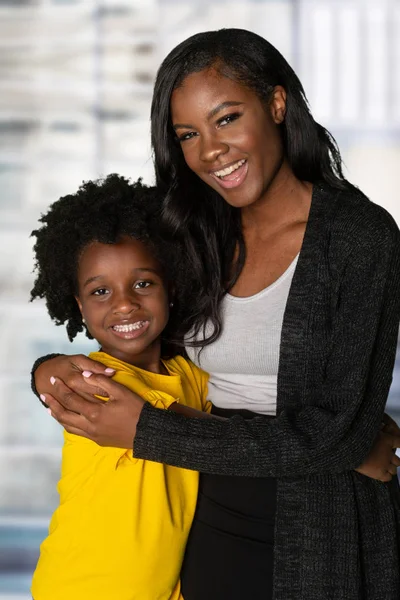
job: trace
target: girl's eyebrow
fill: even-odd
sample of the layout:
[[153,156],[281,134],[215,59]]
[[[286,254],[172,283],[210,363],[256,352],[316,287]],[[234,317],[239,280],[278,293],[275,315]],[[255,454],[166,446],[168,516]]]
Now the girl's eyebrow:
[[[222,103],[221,103],[211,110],[207,115],[207,120],[210,120],[220,111],[230,107],[235,106],[243,105],[244,103],[243,102],[235,101],[226,101]],[[187,124],[178,124],[180,123],[173,125],[173,129],[176,130],[179,128],[184,128],[189,129],[193,128],[193,125]]]
[[84,287],[93,282],[97,280],[102,278],[104,276],[100,275],[96,275],[98,276],[93,276],[88,278],[83,284],[83,288]]
[[[132,272],[138,272],[140,273],[149,272],[153,273],[159,277],[160,277],[160,273],[158,270],[151,267],[140,267],[132,269]],[[105,276],[101,274],[98,275],[92,276],[87,279],[83,284],[83,288],[84,287],[93,282],[103,278]]]

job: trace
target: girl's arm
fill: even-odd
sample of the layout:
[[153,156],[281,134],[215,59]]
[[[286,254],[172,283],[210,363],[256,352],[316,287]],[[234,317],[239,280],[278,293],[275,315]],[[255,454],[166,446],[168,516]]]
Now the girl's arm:
[[[39,398],[42,403],[47,407],[42,395],[53,390],[50,379],[54,374],[64,381],[68,387],[72,390],[77,381],[82,385],[82,393],[86,392],[93,401],[93,388],[85,383],[85,381],[82,377],[82,372],[90,372],[98,374],[102,374],[110,377],[114,374],[114,370],[81,354],[75,355],[50,354],[36,360],[33,366],[31,374],[31,386],[32,390]],[[104,396],[105,394],[98,394]]]

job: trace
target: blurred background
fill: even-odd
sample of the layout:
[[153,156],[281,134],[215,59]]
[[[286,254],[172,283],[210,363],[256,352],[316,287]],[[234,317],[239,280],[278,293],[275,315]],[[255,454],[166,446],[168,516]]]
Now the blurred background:
[[[67,0],[0,0],[0,325],[1,329],[0,366],[0,599],[30,599],[29,586],[41,539],[46,535],[49,517],[57,502],[56,484],[59,476],[61,429],[47,414],[30,391],[30,369],[36,357],[52,352],[88,352],[94,347],[83,336],[70,345],[64,329],[52,325],[41,302],[28,303],[33,280],[32,240],[28,237],[42,211],[62,195],[75,191],[82,181],[115,172],[152,183],[153,173],[149,139],[149,111],[154,78],[161,60],[173,46],[197,31],[237,26],[255,31],[276,45],[298,73],[304,85],[315,118],[333,132],[338,141],[346,164],[346,176],[377,203],[387,207],[400,225],[400,206],[398,199],[400,164],[400,0],[391,0]],[[400,365],[398,360],[387,411],[400,421]]]

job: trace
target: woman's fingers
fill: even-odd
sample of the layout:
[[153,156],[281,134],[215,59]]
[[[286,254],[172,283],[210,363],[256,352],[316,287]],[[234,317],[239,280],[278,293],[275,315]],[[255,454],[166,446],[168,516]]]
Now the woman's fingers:
[[69,357],[71,363],[74,368],[81,373],[84,371],[87,371],[98,374],[103,374],[109,377],[115,373],[115,370],[105,366],[105,365],[88,357],[84,355],[80,354],[81,355],[74,355]]
[[92,374],[88,379],[93,393],[104,388],[105,395],[109,397],[109,401],[96,400],[91,397],[91,402],[83,399],[69,388],[60,379],[55,379],[54,384],[55,394],[46,394],[43,399],[49,406],[54,417],[68,432],[84,436],[103,446],[109,446],[123,448],[132,448],[136,430],[136,426],[144,404],[144,400],[123,386],[101,375]]
[[122,385],[109,378],[105,377],[100,374],[87,374],[83,377],[92,391],[92,394],[99,394],[99,390],[103,391],[103,395],[113,400],[118,400],[120,401],[124,399],[135,403],[141,406],[143,403],[143,399],[139,396]]
[[[84,397],[68,387],[62,380],[52,377],[51,382],[53,388],[51,396],[66,410],[83,415],[88,419],[91,415],[95,406],[100,404],[104,401],[94,398],[93,394],[97,393],[98,389],[89,388],[93,392],[88,394],[83,392]],[[47,393],[45,402],[50,405],[48,402],[48,396]]]
[[387,433],[392,434],[396,436],[400,436],[400,429],[395,420],[385,413],[383,416],[384,429],[385,433]]
[[47,394],[45,399],[46,403],[49,407],[49,411],[52,417],[54,417],[68,432],[85,437],[88,437],[88,429],[89,423],[84,416],[65,409],[54,397],[49,394]]
[[392,448],[395,449],[400,448],[400,436],[398,435],[392,435]]
[[88,391],[85,388],[85,383],[81,376],[83,371],[103,374],[110,377],[116,372],[102,364],[83,355],[79,355],[67,356],[61,355],[48,360],[42,363],[35,371],[35,384],[37,389],[40,394],[48,393],[53,394],[50,383],[51,376],[60,379],[68,386],[76,391]]
[[400,467],[400,457],[398,457],[394,452],[391,461],[391,463],[397,467]]
[[394,464],[390,464],[388,467],[388,472],[393,476],[397,474],[397,468]]

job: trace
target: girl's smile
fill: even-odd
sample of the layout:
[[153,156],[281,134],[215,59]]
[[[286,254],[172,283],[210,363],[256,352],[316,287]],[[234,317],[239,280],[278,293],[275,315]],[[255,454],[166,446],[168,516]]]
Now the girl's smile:
[[150,324],[150,321],[135,321],[132,323],[124,322],[120,324],[113,325],[111,328],[114,333],[119,337],[123,339],[135,339],[141,335],[146,332]]

